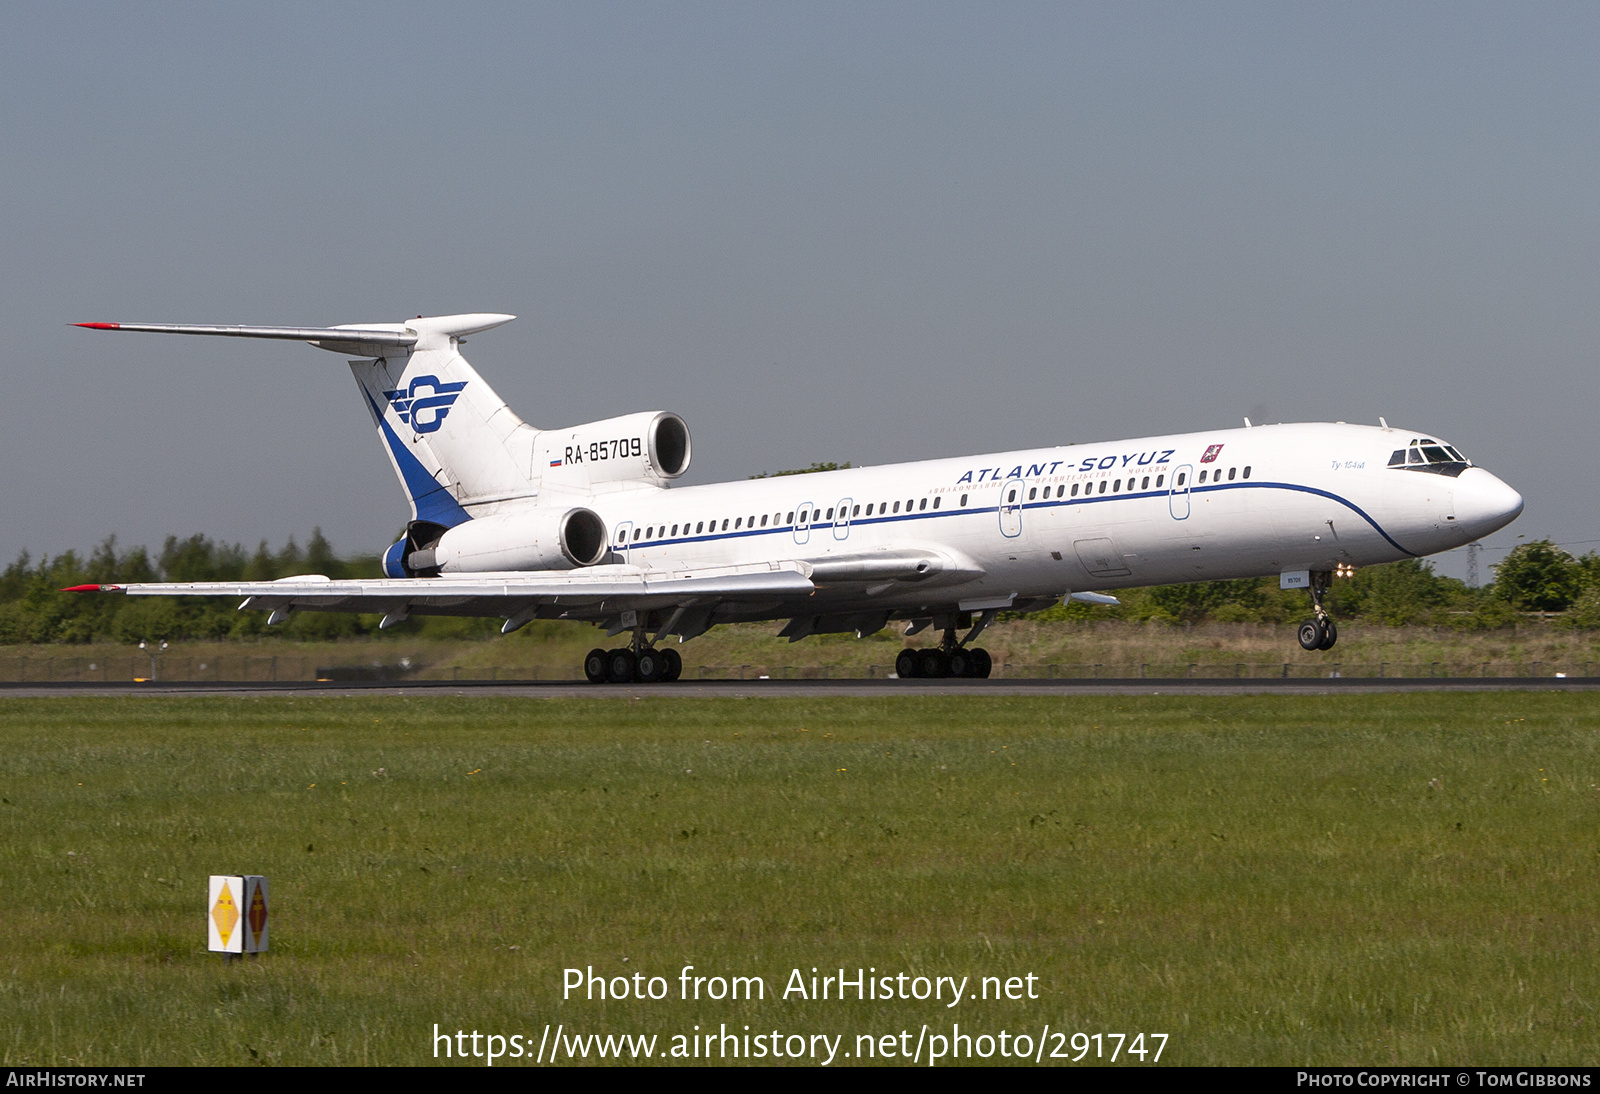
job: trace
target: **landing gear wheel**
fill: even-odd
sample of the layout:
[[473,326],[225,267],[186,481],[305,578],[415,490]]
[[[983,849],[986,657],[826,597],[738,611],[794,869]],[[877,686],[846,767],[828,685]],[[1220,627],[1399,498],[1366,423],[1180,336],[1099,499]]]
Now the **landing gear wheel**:
[[608,682],[609,656],[606,650],[597,648],[590,651],[586,656],[584,662],[584,671],[586,679],[593,684],[602,684]]
[[936,649],[928,649],[921,652],[919,667],[921,675],[928,678],[940,678],[950,676],[948,660],[943,650]]
[[961,678],[972,677],[975,673],[975,660],[971,652],[960,647],[948,651],[948,663],[951,676]]
[[666,662],[661,653],[651,648],[645,648],[636,655],[635,664],[636,679],[642,683],[654,683],[665,679],[666,669]]
[[659,652],[666,662],[666,670],[661,679],[665,682],[674,682],[680,678],[683,667],[682,659],[676,650],[668,648]]
[[972,675],[976,678],[983,679],[989,678],[992,667],[992,659],[987,650],[980,648],[973,648],[970,652],[974,662],[974,671]]
[[914,679],[920,675],[920,651],[912,649],[903,649],[897,656],[895,666],[897,676],[901,679]]
[[1323,651],[1329,650],[1335,645],[1338,635],[1336,623],[1333,619],[1329,618],[1323,621],[1324,635],[1317,648]]
[[609,682],[617,684],[630,683],[635,679],[636,659],[631,649],[622,648],[610,651],[607,655],[607,669]]
[[1321,620],[1312,619],[1304,622],[1298,628],[1297,637],[1300,644],[1305,651],[1315,651],[1319,649],[1324,636]]

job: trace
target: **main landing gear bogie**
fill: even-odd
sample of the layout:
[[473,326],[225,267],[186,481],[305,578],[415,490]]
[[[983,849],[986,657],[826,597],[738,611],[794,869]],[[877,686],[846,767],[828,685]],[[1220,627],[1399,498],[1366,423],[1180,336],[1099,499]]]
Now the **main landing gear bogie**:
[[606,650],[598,648],[590,651],[584,661],[585,678],[594,684],[657,683],[669,683],[679,679],[683,667],[681,655],[672,648],[657,649],[646,645],[637,652],[628,647]]
[[903,649],[896,659],[896,675],[901,679],[928,678],[988,678],[992,668],[992,660],[987,650],[957,646],[953,648]]
[[[896,658],[895,672],[899,679],[929,678],[962,678],[985,679],[991,675],[992,659],[987,650],[969,645],[996,619],[996,609],[985,610],[963,640],[958,638],[956,632],[961,616],[951,614],[938,621],[944,632],[939,646],[934,648],[902,650]],[[924,623],[907,632],[915,633]]]

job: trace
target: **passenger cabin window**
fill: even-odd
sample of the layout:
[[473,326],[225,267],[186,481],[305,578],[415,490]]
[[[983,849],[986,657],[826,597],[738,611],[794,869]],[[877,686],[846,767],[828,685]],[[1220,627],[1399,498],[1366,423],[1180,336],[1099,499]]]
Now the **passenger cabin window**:
[[936,511],[940,506],[941,498],[937,496],[933,500],[933,507]]
[[1029,500],[1035,500],[1037,496],[1037,488],[1030,488],[1029,495]]
[[893,513],[899,513],[900,509],[900,501],[895,501],[893,508]]
[[861,516],[861,508],[859,505],[855,505],[852,510],[852,516]]
[[826,515],[828,520],[832,520],[834,513],[834,508],[830,507],[827,511]]
[[700,522],[697,522],[695,532],[696,530],[696,535],[704,531],[704,521]]
[[1143,476],[1140,487],[1141,490],[1149,489],[1150,484],[1149,476]]
[[1243,470],[1243,479],[1249,479],[1251,475],[1251,465],[1246,465]]
[[1159,489],[1162,487],[1164,479],[1164,475],[1158,475],[1156,482],[1156,488]]
[[1121,478],[1114,480],[1112,491],[1114,493],[1120,492]]
[[764,513],[761,517],[761,527],[767,527],[768,517]]
[[721,527],[721,531],[727,531],[729,524],[729,520],[725,518],[722,520]]
[[1101,480],[1099,484],[1098,493],[1104,495],[1110,483],[1106,480]]
[[633,536],[633,541],[637,542],[640,538],[643,530],[641,529],[635,528]]
[[923,498],[920,502],[919,507],[919,511],[926,510],[928,503],[928,498]]
[[1237,468],[1230,468],[1228,474],[1228,481],[1234,481],[1236,473]]
[[961,507],[965,507],[968,502],[968,495],[964,493],[961,497],[960,502]]
[[869,503],[866,508],[866,515],[871,516],[874,508],[873,504]]
[[793,523],[795,515],[793,511],[788,512],[787,523]]
[[1181,473],[1177,476],[1176,485],[1181,487],[1186,483],[1186,473],[1179,472]]
[[1079,483],[1073,483],[1071,489],[1071,496],[1076,497],[1079,493]]
[[1205,483],[1207,480],[1208,470],[1202,470],[1199,475],[1198,483]]
[[1017,493],[1015,489],[1008,492],[1007,503],[1013,503],[1016,501]]
[[742,526],[743,518],[736,518],[734,524],[735,531]]

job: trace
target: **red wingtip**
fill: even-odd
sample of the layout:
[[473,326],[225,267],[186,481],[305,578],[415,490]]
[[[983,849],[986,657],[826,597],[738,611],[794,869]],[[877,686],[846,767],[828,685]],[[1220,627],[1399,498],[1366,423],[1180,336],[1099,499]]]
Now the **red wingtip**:
[[88,322],[73,324],[77,326],[91,329],[110,330],[120,329],[120,324],[114,323]]
[[86,592],[93,591],[97,592],[102,590],[103,586],[96,584],[83,584],[61,589],[60,591],[67,592]]

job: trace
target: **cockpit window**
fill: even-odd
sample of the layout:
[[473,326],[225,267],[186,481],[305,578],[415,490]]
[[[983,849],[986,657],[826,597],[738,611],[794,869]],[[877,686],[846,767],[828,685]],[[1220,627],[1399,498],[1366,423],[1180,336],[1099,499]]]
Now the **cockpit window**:
[[1460,475],[1471,463],[1456,448],[1428,437],[1412,438],[1407,448],[1394,450],[1388,461],[1388,467],[1447,475],[1452,477]]

